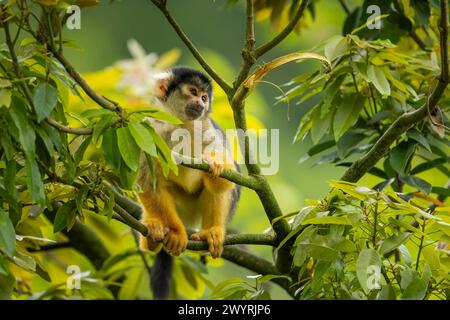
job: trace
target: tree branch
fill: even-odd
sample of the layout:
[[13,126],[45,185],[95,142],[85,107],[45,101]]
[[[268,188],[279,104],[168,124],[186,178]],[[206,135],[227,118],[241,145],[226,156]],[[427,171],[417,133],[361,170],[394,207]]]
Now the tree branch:
[[[219,177],[221,177],[235,183],[253,190],[258,190],[260,186],[258,180],[251,176],[243,174],[237,171],[225,168]],[[173,153],[175,158],[177,162],[186,167],[187,167],[208,172],[210,167],[208,164],[197,159],[188,157],[178,154]]]
[[[114,193],[116,204],[113,208],[117,215],[113,215],[113,218],[127,225],[144,236],[148,236],[148,229],[137,219],[140,219],[142,209],[140,205],[129,198],[123,195],[119,192],[107,182],[103,182],[103,186]],[[234,245],[241,245],[245,244],[250,245],[264,245],[275,246],[275,242],[276,238],[272,235],[264,234],[231,234],[226,236],[224,244],[225,246]],[[188,246],[188,250],[207,250],[209,245],[204,241],[194,241],[190,240]],[[103,196],[102,201],[108,201]]]
[[[99,94],[94,90],[90,86],[84,79],[76,70],[72,65],[64,56],[64,55],[48,43],[45,43],[48,49],[52,54],[63,66],[66,71],[80,86],[87,95],[102,108],[110,110],[117,113],[121,118],[125,118],[126,114],[125,110],[117,103]],[[39,38],[36,39],[39,40]]]
[[247,0],[246,5],[246,49],[250,52],[254,51],[255,42],[254,19],[254,0]]
[[78,128],[74,128],[66,126],[58,122],[54,119],[50,117],[48,117],[45,119],[48,124],[60,131],[66,133],[78,135],[89,135],[93,133],[93,132],[92,128],[86,127]]
[[27,251],[31,253],[44,252],[50,251],[58,249],[68,248],[72,248],[72,243],[71,245],[70,241],[63,241],[59,242],[53,243],[39,245],[39,247],[37,248],[32,248],[34,247],[27,248]]
[[[243,245],[260,245],[275,246],[275,237],[271,235],[265,234],[231,234],[225,236],[224,246]],[[190,240],[188,244],[187,249],[197,251],[208,250],[208,244],[204,241],[194,241]]]
[[[275,246],[275,237],[271,235],[263,234],[231,234],[225,236],[224,246],[237,245],[262,245]],[[113,218],[127,225],[141,234],[146,237],[149,236],[147,227],[141,223],[122,208],[117,205],[113,208],[117,215],[113,215]],[[197,251],[207,250],[208,246],[207,242],[203,241],[196,241],[190,240],[187,249]]]
[[441,58],[441,73],[436,86],[425,104],[420,108],[410,112],[405,113],[398,118],[386,131],[369,151],[363,157],[356,161],[349,167],[341,178],[342,181],[356,182],[366,174],[387,152],[394,141],[416,123],[426,118],[428,115],[429,110],[433,110],[443,95],[450,81],[449,76],[448,35],[449,22],[448,15],[448,0],[441,0],[441,17],[440,36]]
[[173,28],[179,37],[184,43],[202,67],[218,84],[226,93],[229,93],[232,87],[210,66],[202,55],[185,33],[169,11],[167,7],[167,1],[163,0],[151,0],[152,3],[162,12],[169,23]]
[[309,2],[308,0],[302,0],[302,1],[294,16],[290,22],[279,34],[266,44],[262,45],[255,50],[255,57],[258,58],[260,57],[276,46],[288,36],[293,30],[302,16]]
[[22,78],[20,65],[14,48],[14,44],[11,38],[9,27],[9,22],[7,21],[9,17],[4,4],[0,8],[0,27],[3,27],[5,36],[5,41],[11,56],[12,64],[16,76],[19,80],[19,88],[22,90],[25,97],[33,110],[35,109],[32,95],[30,90],[26,82]]

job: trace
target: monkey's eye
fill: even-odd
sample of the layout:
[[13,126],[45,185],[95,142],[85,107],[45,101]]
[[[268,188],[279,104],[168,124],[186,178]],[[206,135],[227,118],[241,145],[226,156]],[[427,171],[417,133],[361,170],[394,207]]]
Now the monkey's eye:
[[197,96],[197,94],[198,94],[196,89],[195,88],[191,88],[190,91],[191,94],[195,96]]
[[201,98],[204,103],[206,103],[207,99],[207,96],[205,95],[204,94]]

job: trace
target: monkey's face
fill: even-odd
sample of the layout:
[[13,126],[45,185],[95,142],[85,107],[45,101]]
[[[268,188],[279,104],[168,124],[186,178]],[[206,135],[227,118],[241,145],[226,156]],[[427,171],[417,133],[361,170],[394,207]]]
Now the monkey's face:
[[167,111],[183,121],[193,121],[202,118],[209,111],[210,105],[210,99],[207,91],[200,87],[193,84],[185,83],[176,88],[167,98],[166,105],[168,109]]

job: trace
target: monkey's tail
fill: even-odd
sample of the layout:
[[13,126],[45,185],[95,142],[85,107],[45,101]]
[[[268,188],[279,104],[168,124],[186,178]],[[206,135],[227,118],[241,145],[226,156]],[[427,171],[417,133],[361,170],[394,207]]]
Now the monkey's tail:
[[172,274],[173,266],[173,257],[164,250],[160,250],[156,256],[154,263],[152,267],[151,278],[151,287],[153,294],[154,300],[164,300],[168,299],[170,290]]

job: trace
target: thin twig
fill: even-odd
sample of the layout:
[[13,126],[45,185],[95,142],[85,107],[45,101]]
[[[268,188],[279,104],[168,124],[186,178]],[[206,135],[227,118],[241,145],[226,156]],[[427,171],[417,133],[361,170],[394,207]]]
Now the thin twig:
[[294,16],[290,22],[278,35],[268,42],[266,44],[262,45],[255,50],[255,57],[258,58],[260,57],[276,46],[288,36],[293,30],[302,16],[310,0],[302,0],[302,1]]
[[79,128],[75,128],[66,126],[58,122],[54,119],[50,117],[48,117],[45,119],[48,124],[62,132],[71,134],[80,135],[89,135],[93,133],[93,132],[92,128],[87,127]]
[[162,12],[169,23],[173,28],[179,37],[185,44],[199,63],[203,68],[218,84],[226,93],[229,93],[232,87],[210,66],[202,55],[186,34],[178,23],[169,11],[167,7],[166,1],[151,0],[152,3]]

